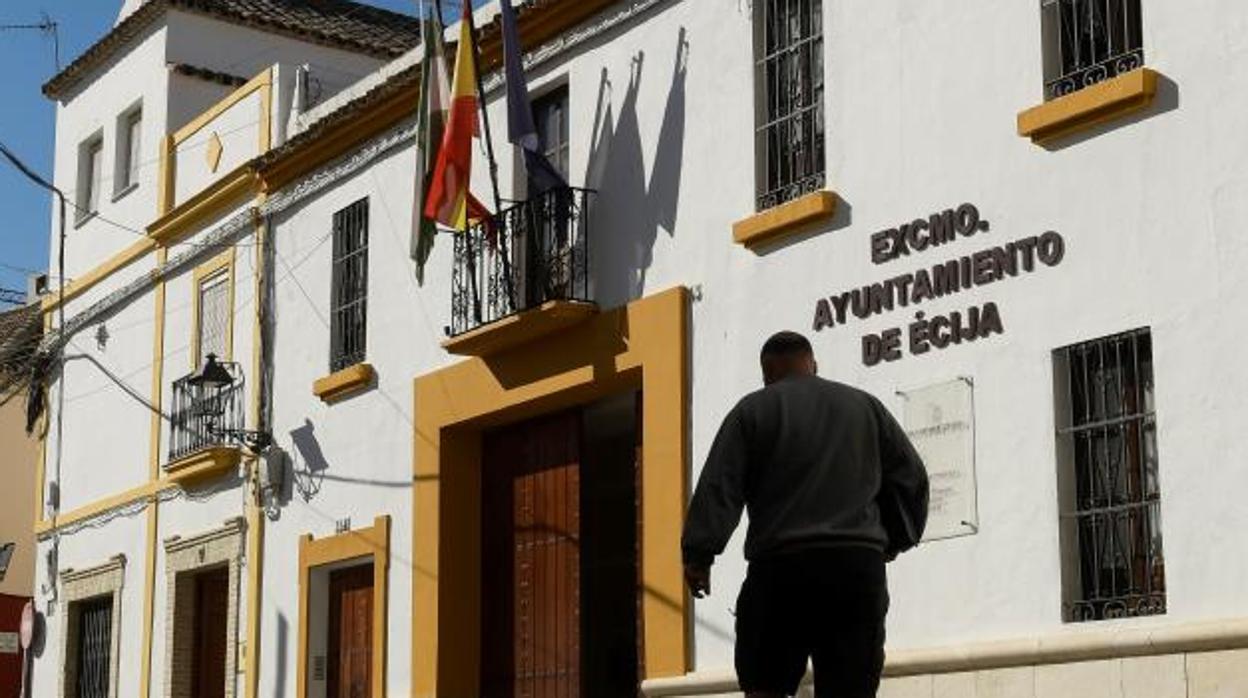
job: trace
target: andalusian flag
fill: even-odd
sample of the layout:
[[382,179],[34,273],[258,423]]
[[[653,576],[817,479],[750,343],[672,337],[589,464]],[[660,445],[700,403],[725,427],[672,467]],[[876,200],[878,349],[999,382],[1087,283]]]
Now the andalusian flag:
[[436,222],[424,214],[425,203],[430,192],[451,99],[446,65],[442,23],[436,12],[428,12],[423,0],[421,5],[423,57],[421,67],[420,97],[418,106],[417,155],[411,255],[416,263],[417,282],[423,285],[425,267],[433,248],[437,232]]
[[478,98],[472,34],[469,18],[472,3],[465,0],[452,87],[449,115],[425,205],[425,216],[456,230],[467,230],[470,202],[469,190],[472,153],[472,141],[478,134],[477,118]]

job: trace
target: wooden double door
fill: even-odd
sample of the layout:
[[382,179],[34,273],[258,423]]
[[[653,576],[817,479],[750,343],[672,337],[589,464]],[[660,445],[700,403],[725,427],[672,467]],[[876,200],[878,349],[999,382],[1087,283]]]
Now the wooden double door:
[[371,562],[329,572],[328,666],[326,674],[328,698],[367,698],[372,695],[372,659],[374,584],[374,568]]
[[556,698],[636,696],[640,664],[638,534],[638,444],[635,409],[631,397],[626,406],[603,411],[576,410],[515,425],[489,433],[484,441],[482,490],[482,695],[486,698]]

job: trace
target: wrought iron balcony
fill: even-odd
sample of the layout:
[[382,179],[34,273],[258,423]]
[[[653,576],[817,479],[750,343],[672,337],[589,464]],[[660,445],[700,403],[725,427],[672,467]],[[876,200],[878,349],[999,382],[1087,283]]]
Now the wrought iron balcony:
[[210,448],[233,445],[226,435],[232,430],[241,429],[244,425],[244,406],[245,384],[241,368],[237,363],[224,362],[219,364],[228,371],[233,380],[229,386],[220,389],[194,385],[191,381],[195,374],[188,375],[174,382],[173,389],[168,463],[172,463],[200,451]]
[[465,232],[454,236],[451,324],[447,329],[448,336],[455,337],[528,309],[536,308],[549,301],[590,301],[588,207],[594,191],[565,187],[551,190],[504,209],[493,220],[475,223]]

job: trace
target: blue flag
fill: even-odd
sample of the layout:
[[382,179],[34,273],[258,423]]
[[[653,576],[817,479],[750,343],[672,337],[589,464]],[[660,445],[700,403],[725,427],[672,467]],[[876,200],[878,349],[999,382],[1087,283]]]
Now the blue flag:
[[504,64],[508,104],[508,141],[522,149],[530,194],[539,194],[554,188],[567,186],[566,181],[541,152],[540,142],[535,125],[525,76],[515,13],[510,0],[500,0],[500,10],[502,25]]

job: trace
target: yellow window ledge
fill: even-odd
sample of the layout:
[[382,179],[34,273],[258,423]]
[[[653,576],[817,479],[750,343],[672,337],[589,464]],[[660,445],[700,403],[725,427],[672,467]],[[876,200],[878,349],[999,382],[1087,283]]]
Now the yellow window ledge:
[[736,222],[733,226],[733,241],[751,249],[762,244],[774,242],[785,236],[798,232],[805,226],[832,217],[836,211],[837,201],[836,194],[830,191],[820,190],[803,196]]
[[549,301],[538,307],[515,314],[444,341],[442,345],[445,350],[455,355],[482,357],[498,353],[566,329],[578,324],[597,312],[596,304],[578,301]]
[[1017,117],[1018,134],[1042,145],[1147,108],[1152,103],[1157,91],[1159,73],[1148,68],[1140,68],[1020,112]]
[[367,363],[359,363],[314,381],[313,394],[326,403],[333,403],[365,389],[372,385],[376,377],[376,372],[372,365]]
[[215,446],[198,451],[166,464],[165,469],[168,480],[184,485],[201,482],[221,477],[236,469],[240,461],[240,449],[232,446]]

